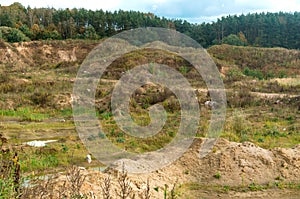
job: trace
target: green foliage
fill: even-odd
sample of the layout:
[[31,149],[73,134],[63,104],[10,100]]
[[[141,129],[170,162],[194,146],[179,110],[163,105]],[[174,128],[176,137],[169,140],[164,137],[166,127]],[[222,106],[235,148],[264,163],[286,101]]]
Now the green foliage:
[[229,36],[223,38],[222,43],[231,45],[240,46],[244,46],[246,45],[238,36],[234,34],[232,34],[228,35]]
[[49,114],[39,113],[36,111],[28,107],[24,107],[26,108],[19,108],[15,110],[0,110],[0,116],[11,117],[24,121],[41,121],[50,117]]
[[60,34],[57,30],[52,30],[54,31],[46,31],[42,32],[42,36],[41,36],[43,40],[50,39],[56,40],[61,39],[61,35]]
[[113,116],[111,112],[105,112],[100,114],[101,119],[109,120],[112,116]]
[[278,77],[281,78],[287,78],[287,75],[285,71],[281,70],[280,72],[279,70],[279,74]]
[[243,72],[246,76],[248,76],[256,78],[260,80],[263,80],[264,78],[264,76],[262,72],[257,70],[252,70],[247,67],[246,67]]
[[21,26],[20,25],[19,30],[22,31],[28,38],[32,38],[33,36],[32,32],[31,31],[27,25],[25,24]]
[[226,192],[230,191],[230,186],[226,185],[224,185],[223,188],[224,191]]
[[214,178],[219,179],[221,178],[221,176],[220,172],[217,172],[214,176]]
[[186,66],[181,66],[179,69],[179,71],[183,74],[187,74],[189,72],[189,68]]
[[99,138],[104,139],[106,137],[104,133],[103,132],[99,132],[98,135]]
[[238,111],[235,111],[233,114],[232,129],[235,134],[241,137],[247,132],[246,121],[243,113]]
[[0,27],[0,35],[3,40],[9,42],[15,42],[30,41],[30,39],[26,36],[19,30],[15,28],[7,27],[2,27],[4,26]]
[[119,143],[125,143],[125,139],[122,137],[120,137],[115,140]]
[[258,138],[258,142],[263,143],[264,141],[264,139],[262,138]]
[[70,149],[64,144],[62,144],[61,147],[62,147],[61,150],[64,154],[65,153]]
[[285,137],[288,135],[285,133],[281,133],[276,127],[272,127],[274,128],[267,130],[264,134],[263,132],[263,136],[280,137]]
[[[21,181],[20,176],[20,165],[18,161],[17,154],[17,153],[13,154],[10,150],[5,151],[3,150],[2,149],[3,140],[1,138],[0,152],[0,198],[19,198],[20,196],[19,192],[20,190],[20,185]],[[2,138],[2,134],[0,134],[0,139],[1,137]]]
[[232,81],[238,81],[242,80],[243,76],[243,74],[240,70],[236,69],[231,69],[227,72],[226,76],[227,80]]
[[56,152],[42,152],[43,150],[47,150],[45,148],[41,148],[41,152],[40,151],[36,151],[36,152],[30,154],[30,157],[24,156],[24,153],[21,159],[21,157],[20,156],[21,161],[20,159],[21,168],[23,172],[36,171],[41,171],[46,169],[55,168],[59,165],[59,160]]
[[85,30],[84,34],[84,38],[86,39],[95,40],[99,38],[99,37],[96,32],[95,28],[91,25],[89,25]]
[[253,182],[247,187],[251,190],[249,191],[259,191],[263,189],[264,187]]

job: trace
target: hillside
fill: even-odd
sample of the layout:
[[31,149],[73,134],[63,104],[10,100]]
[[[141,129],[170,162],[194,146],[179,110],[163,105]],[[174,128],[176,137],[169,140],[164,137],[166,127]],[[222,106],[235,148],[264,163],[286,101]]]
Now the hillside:
[[235,66],[242,70],[246,68],[246,67],[252,70],[257,70],[262,72],[263,76],[269,78],[289,76],[295,76],[300,75],[300,51],[296,50],[289,50],[282,48],[268,48],[246,47],[242,47],[226,45],[217,45],[209,48],[208,51],[216,60],[217,64],[223,65],[227,65],[231,68]]
[[[139,88],[134,92],[130,101],[130,110],[135,122],[141,126],[149,124],[150,118],[148,112],[150,107],[155,104],[160,104],[166,109],[168,118],[164,127],[157,135],[145,139],[130,137],[118,127],[110,110],[110,101],[115,84],[126,71],[142,64],[154,62],[167,65],[178,71],[190,82],[196,93],[201,112],[200,122],[194,143],[185,155],[171,165],[147,175],[129,175],[134,182],[134,189],[140,189],[149,176],[152,190],[157,187],[160,191],[153,193],[154,198],[162,198],[164,184],[173,184],[175,180],[179,179],[176,195],[185,198],[189,195],[197,197],[213,198],[221,196],[225,198],[232,196],[236,198],[259,198],[259,192],[264,197],[282,198],[289,193],[296,197],[299,193],[300,145],[300,51],[277,48],[242,47],[226,45],[216,45],[207,49],[221,73],[226,89],[227,99],[226,122],[220,139],[211,152],[203,159],[198,159],[199,148],[207,134],[212,108],[204,104],[210,99],[205,83],[190,63],[174,54],[154,49],[133,51],[115,60],[107,69],[97,88],[96,97],[96,113],[103,130],[112,143],[125,150],[137,153],[142,153],[159,149],[169,143],[176,135],[180,121],[180,107],[174,93],[158,84],[149,83]],[[105,166],[94,159],[91,165],[86,162],[85,157],[88,152],[78,135],[75,128],[71,104],[74,81],[81,63],[92,49],[101,41],[91,40],[50,40],[16,43],[0,42],[0,134],[7,138],[8,143],[4,143],[1,136],[1,149],[18,150],[21,163],[21,171],[25,176],[34,172],[42,174],[63,171],[70,163],[90,169],[81,172],[88,176],[83,189],[91,189],[96,193],[100,193],[102,188],[94,183],[111,173],[114,177],[113,184],[117,184],[114,169],[108,169],[105,174],[91,170]],[[25,142],[35,140],[56,140],[40,148],[28,146]],[[64,174],[59,174],[59,178],[63,178]]]

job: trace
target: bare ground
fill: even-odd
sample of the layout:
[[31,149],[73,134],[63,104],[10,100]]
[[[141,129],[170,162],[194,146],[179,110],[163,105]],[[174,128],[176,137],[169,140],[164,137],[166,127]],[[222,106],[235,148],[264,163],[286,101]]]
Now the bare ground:
[[[241,143],[230,142],[224,139],[219,139],[211,152],[203,158],[199,159],[199,150],[204,139],[195,139],[191,148],[179,159],[172,164],[149,174],[129,174],[133,189],[136,193],[141,192],[146,185],[145,182],[150,178],[150,185],[152,192],[152,198],[163,198],[163,191],[166,183],[170,188],[176,181],[178,186],[179,198],[288,198],[300,198],[300,188],[295,188],[279,187],[271,186],[267,188],[247,189],[251,185],[259,187],[268,187],[265,185],[282,184],[294,184],[299,187],[300,179],[300,144],[292,148],[277,148],[270,150],[263,149],[249,142]],[[117,186],[116,178],[119,173],[113,169],[109,169],[104,173],[87,170],[83,171],[87,178],[83,190],[93,191],[96,195],[100,195],[101,189],[101,180],[109,175],[113,176],[113,187]],[[219,173],[219,178],[215,178],[217,173]],[[159,191],[153,191],[156,186]],[[228,190],[222,190],[226,186]],[[192,184],[196,185],[193,189]]]

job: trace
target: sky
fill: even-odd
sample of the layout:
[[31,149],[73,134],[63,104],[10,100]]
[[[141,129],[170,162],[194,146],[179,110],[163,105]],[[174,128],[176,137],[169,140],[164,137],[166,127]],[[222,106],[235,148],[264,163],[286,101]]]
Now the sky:
[[84,8],[94,10],[100,9],[105,10],[113,11],[121,9],[124,10],[131,10],[145,12],[151,12],[161,17],[165,17],[171,19],[183,19],[193,23],[198,23],[216,21],[216,19],[225,16],[238,14],[236,15],[260,12],[277,12],[281,11],[286,12],[291,12],[300,11],[300,0],[83,0],[79,1],[73,0],[0,0],[0,4],[4,6],[9,5],[16,1],[27,7],[28,5],[33,8],[36,7],[72,8]]

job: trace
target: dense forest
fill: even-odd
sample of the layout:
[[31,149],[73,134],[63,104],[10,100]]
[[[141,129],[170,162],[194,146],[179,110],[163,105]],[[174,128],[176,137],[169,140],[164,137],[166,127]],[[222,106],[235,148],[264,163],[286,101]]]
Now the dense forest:
[[8,42],[14,42],[34,40],[59,39],[98,39],[111,36],[121,31],[141,27],[156,27],[171,28],[188,35],[200,43],[203,47],[208,47],[215,44],[225,43],[235,45],[246,45],[264,47],[283,47],[293,49],[300,49],[300,12],[290,13],[259,13],[236,16],[238,15],[223,17],[212,23],[192,24],[184,20],[178,19],[170,19],[158,17],[151,13],[145,13],[134,11],[125,11],[121,10],[113,12],[98,10],[94,11],[81,8],[79,9],[30,8],[26,8],[19,3],[15,3],[9,6],[0,6],[0,38]]

